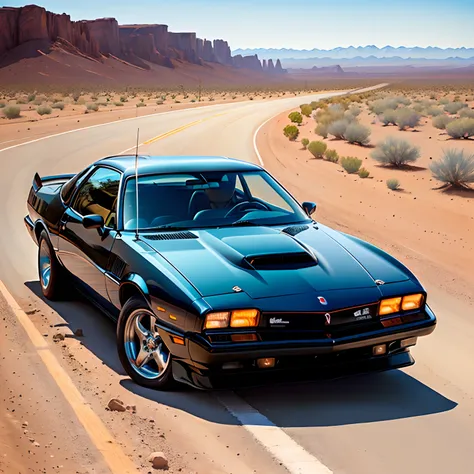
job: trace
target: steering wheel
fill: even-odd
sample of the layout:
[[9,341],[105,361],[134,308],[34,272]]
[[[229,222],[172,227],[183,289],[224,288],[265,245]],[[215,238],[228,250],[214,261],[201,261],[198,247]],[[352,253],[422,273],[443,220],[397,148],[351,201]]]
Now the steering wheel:
[[262,203],[258,202],[255,202],[245,201],[235,205],[225,216],[226,218],[231,216],[240,212],[244,212],[251,209],[260,210],[265,210],[270,211],[270,208],[266,205]]

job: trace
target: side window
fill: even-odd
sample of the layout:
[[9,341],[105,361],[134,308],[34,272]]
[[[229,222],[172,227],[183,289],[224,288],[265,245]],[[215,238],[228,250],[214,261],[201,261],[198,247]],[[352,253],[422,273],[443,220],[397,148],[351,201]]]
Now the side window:
[[105,225],[109,227],[116,227],[116,206],[121,175],[119,172],[106,168],[98,168],[80,188],[74,200],[72,208],[82,216],[93,214],[101,215],[104,219]]

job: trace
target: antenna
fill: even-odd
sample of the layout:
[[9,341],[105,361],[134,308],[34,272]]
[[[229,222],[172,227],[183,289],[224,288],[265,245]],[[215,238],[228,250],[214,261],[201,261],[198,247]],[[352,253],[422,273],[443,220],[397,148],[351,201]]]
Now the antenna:
[[139,138],[139,129],[137,129],[137,140],[136,144],[135,163],[135,168],[136,190],[136,228],[135,237],[137,241],[139,238],[139,200],[138,191],[139,187],[138,182],[138,160]]

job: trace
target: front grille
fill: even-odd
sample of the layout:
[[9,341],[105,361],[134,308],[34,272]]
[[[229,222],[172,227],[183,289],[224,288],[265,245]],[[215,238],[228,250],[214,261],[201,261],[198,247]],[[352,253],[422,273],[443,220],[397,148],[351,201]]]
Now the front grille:
[[161,233],[157,234],[147,235],[143,235],[146,239],[158,241],[159,240],[176,240],[193,239],[198,238],[198,236],[188,231],[179,231],[177,232]]

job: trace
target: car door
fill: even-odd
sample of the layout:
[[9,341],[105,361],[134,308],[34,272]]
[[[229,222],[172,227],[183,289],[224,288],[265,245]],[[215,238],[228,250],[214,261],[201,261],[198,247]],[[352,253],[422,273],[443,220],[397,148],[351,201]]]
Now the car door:
[[[116,170],[105,167],[98,167],[79,187],[74,196],[70,207],[66,210],[60,226],[58,248],[58,256],[64,266],[76,277],[100,300],[108,301],[108,297],[105,280],[105,273],[108,267],[110,252],[116,236],[116,209],[121,173]],[[102,216],[106,225],[101,229],[86,229],[83,224],[83,217],[94,214]]]

